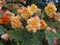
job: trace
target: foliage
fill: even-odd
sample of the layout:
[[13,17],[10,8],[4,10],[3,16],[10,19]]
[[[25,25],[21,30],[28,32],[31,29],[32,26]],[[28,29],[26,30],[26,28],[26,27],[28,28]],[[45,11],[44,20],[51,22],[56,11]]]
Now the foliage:
[[[45,3],[41,4],[45,6],[42,8],[41,6],[42,10],[40,9],[40,5],[38,5],[40,0],[32,0],[32,1],[32,2],[31,1],[31,0],[25,0],[27,1],[26,7],[23,6],[26,4],[22,5],[21,3],[18,3],[14,1],[10,3],[9,1],[9,4],[6,4],[6,1],[5,4],[7,5],[3,5],[3,2],[5,1],[0,1],[2,2],[1,5],[3,6],[0,6],[0,11],[1,9],[0,14],[0,45],[54,45],[54,40],[56,40],[60,39],[60,13],[58,13],[58,11],[56,10],[58,10],[54,4],[54,3],[51,2],[47,4],[47,7]],[[22,4],[24,2],[23,0]],[[28,3],[30,2],[31,2],[31,3]],[[48,15],[47,13],[48,11]]]

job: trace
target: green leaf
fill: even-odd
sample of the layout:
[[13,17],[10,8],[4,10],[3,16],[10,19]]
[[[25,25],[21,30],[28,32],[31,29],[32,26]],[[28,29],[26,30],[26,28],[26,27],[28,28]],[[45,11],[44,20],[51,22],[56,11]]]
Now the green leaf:
[[23,6],[23,5],[19,3],[16,4],[21,7]]
[[49,30],[47,30],[45,31],[46,39],[57,39],[57,34],[56,34],[53,32]]
[[42,45],[42,41],[44,38],[44,32],[38,31],[38,32],[34,34],[33,32],[33,36],[31,40],[31,45]]
[[48,25],[52,27],[60,28],[60,22],[47,22]]
[[17,41],[21,41],[22,43],[22,45],[30,45],[30,39],[32,36],[30,32],[29,34],[29,32],[25,30],[15,29],[16,30],[8,31],[7,32],[11,37]]
[[0,18],[2,18],[2,16],[4,15],[0,14]]
[[12,38],[16,40],[21,41],[21,45],[42,45],[42,42],[41,42],[44,38],[44,33],[39,31],[37,33],[33,33],[29,32],[28,31],[24,29],[25,30],[15,29],[17,30],[7,31],[7,32]]
[[51,45],[55,45],[52,43],[54,43],[52,39],[48,39],[48,44]]
[[12,38],[16,40],[20,40],[20,42],[23,38],[22,35],[23,37],[22,31],[19,29],[15,29],[17,30],[14,30],[10,31],[12,30],[6,32],[12,37]]
[[33,0],[34,1],[31,3],[36,4],[41,0]]
[[33,37],[32,33],[31,33],[26,30],[23,31],[23,36],[22,45],[31,45],[31,38]]
[[54,39],[58,39],[58,35],[53,32],[49,30],[46,30],[45,32],[46,40],[48,40],[48,44],[51,45],[53,45],[53,41]]
[[0,45],[5,45],[1,42],[0,40]]
[[5,28],[1,26],[0,27],[0,34],[3,34],[5,30]]
[[17,9],[13,9],[12,12],[16,14],[17,14]]
[[58,37],[59,40],[60,38],[60,28],[57,28],[56,30]]

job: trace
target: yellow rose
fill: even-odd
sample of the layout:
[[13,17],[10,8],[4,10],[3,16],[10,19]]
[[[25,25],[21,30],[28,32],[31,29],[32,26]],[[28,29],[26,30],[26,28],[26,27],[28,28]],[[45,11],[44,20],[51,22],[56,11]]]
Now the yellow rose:
[[37,9],[37,6],[34,4],[31,5],[31,9],[34,13]]
[[37,32],[35,31],[40,30],[40,21],[39,23],[40,20],[38,16],[34,17],[31,17],[31,18],[27,20],[27,24],[28,24],[26,27],[28,31],[30,31]]
[[45,7],[45,11],[48,16],[54,14],[57,10],[56,5],[55,7],[54,3],[50,2],[51,3],[47,3],[49,4]]

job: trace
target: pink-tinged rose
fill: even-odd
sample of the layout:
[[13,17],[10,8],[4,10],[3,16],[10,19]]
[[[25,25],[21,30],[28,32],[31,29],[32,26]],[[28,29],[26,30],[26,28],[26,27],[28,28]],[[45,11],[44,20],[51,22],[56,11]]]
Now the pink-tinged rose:
[[9,14],[12,13],[8,10],[7,9],[5,13],[7,14]]
[[41,8],[40,10],[38,7],[37,12],[41,12]]
[[2,9],[1,5],[0,8],[1,9]]
[[13,38],[10,37],[10,41],[13,41]]
[[53,15],[49,15],[49,18],[53,18]]
[[53,43],[54,45],[58,44],[57,43],[55,39]]
[[24,29],[24,26],[21,26],[21,29]]
[[23,3],[26,4],[26,1],[24,0],[21,0],[19,1]]
[[2,7],[0,7],[0,13],[2,13]]
[[55,33],[56,35],[56,29],[54,28],[53,27],[51,31]]
[[46,29],[47,30],[51,30],[51,27],[48,26]]
[[2,35],[1,38],[5,40],[8,40],[9,39],[9,35],[6,33]]

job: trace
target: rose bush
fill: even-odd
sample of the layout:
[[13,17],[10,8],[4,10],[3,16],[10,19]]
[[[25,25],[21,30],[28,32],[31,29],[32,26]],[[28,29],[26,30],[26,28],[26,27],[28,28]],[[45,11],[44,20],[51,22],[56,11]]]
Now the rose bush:
[[[4,6],[1,2],[2,7],[1,5],[0,7],[0,11],[1,9],[0,14],[0,45],[57,45],[57,40],[60,39],[60,20],[59,16],[60,18],[60,13],[56,12],[57,10],[56,5],[55,7],[54,3],[51,2],[49,3],[48,4],[44,9],[42,12],[40,8],[39,9],[37,5],[33,4],[26,6],[28,7],[21,6],[17,4],[11,3],[13,4],[9,3],[11,4],[6,4],[6,1]],[[3,2],[2,0],[0,1]]]

